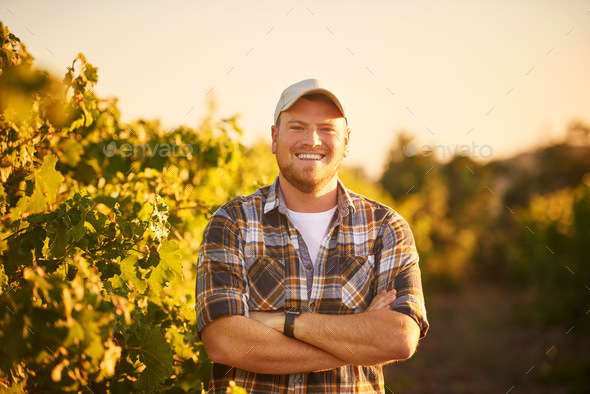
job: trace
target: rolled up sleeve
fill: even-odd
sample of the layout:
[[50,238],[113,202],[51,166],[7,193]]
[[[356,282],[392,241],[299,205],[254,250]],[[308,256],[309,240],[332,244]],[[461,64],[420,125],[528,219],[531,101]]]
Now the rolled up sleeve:
[[248,291],[247,278],[244,266],[243,254],[241,250],[242,244],[239,231],[227,213],[220,208],[211,219],[204,232],[203,239],[198,255],[196,289],[196,300],[197,330],[199,335],[205,326],[222,316],[241,315],[248,316]]
[[420,338],[425,336],[429,327],[424,300],[419,262],[419,257],[417,252],[413,235],[407,221],[397,213],[393,213],[392,217],[386,224],[381,237],[377,292],[395,288],[397,292],[396,299],[391,306],[392,310],[408,315],[417,323],[420,329]]

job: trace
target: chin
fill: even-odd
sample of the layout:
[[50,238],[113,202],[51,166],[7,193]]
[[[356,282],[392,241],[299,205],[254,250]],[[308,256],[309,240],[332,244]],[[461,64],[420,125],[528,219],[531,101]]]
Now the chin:
[[330,182],[333,178],[335,174],[330,175],[328,174],[315,174],[307,176],[300,176],[292,174],[290,171],[281,171],[285,179],[293,186],[300,191],[307,194],[315,193],[320,191],[324,189]]

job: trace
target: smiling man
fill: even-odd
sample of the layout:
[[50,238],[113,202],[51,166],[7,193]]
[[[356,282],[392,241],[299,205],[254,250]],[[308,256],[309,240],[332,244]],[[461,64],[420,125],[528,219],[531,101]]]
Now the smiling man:
[[428,330],[418,259],[413,237],[407,222],[391,208],[347,190],[337,176],[338,168],[348,153],[350,135],[344,106],[339,98],[316,80],[309,79],[295,83],[283,91],[275,111],[275,124],[272,128],[272,151],[276,156],[280,171],[274,183],[248,196],[237,197],[223,206],[214,214],[205,230],[199,254],[196,293],[197,329],[213,365],[209,392],[224,393],[231,380],[249,392],[261,393],[306,392],[385,392],[381,365],[411,357],[420,339]]

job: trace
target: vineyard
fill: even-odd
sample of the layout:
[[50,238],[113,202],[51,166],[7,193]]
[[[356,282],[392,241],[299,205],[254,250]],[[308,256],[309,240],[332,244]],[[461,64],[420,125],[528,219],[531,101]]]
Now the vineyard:
[[93,89],[98,79],[98,70],[81,55],[77,55],[62,82],[34,67],[33,59],[19,39],[1,26],[0,125],[1,168],[0,173],[0,259],[0,303],[0,387],[11,392],[61,392],[66,391],[119,392],[168,390],[172,392],[199,391],[208,380],[210,364],[195,333],[194,290],[195,262],[203,227],[214,210],[233,195],[254,191],[264,178],[250,179],[245,147],[236,142],[241,132],[234,119],[204,121],[198,132],[186,126],[164,131],[156,121],[121,124],[115,100],[98,98]]
[[[247,194],[273,181],[278,169],[267,145],[243,146],[238,118],[216,119],[213,101],[205,119],[196,127],[163,128],[157,120],[121,121],[116,98],[100,98],[94,91],[100,71],[79,53],[61,79],[37,68],[25,45],[0,23],[0,392],[105,392],[205,392],[212,366],[196,333],[195,294],[196,258],[205,224],[218,207],[236,195]],[[467,346],[460,342],[469,331],[474,343],[491,343],[489,337],[475,337],[488,328],[474,329],[467,317],[455,320],[443,300],[466,283],[478,293],[476,280],[508,290],[500,296],[506,308],[513,307],[509,294],[516,289],[528,298],[503,328],[513,332],[516,319],[533,332],[576,327],[567,338],[573,342],[528,375],[533,392],[547,382],[579,392],[588,392],[590,384],[584,373],[590,366],[588,282],[590,271],[590,128],[582,123],[572,123],[565,141],[509,159],[484,163],[458,156],[443,164],[430,157],[406,157],[401,150],[412,140],[401,134],[378,184],[369,182],[359,169],[343,169],[338,175],[350,189],[394,207],[409,221],[420,255],[427,309],[436,295],[431,331],[412,360],[394,367],[404,375],[390,386],[397,392],[410,392],[422,383],[425,392],[437,392],[425,383],[465,377],[443,374],[448,355],[437,346],[444,345],[460,356]],[[470,367],[480,365],[490,387],[498,383],[484,361],[491,355],[476,353]],[[494,318],[497,311],[487,305],[471,305],[485,320]],[[507,387],[522,377],[517,371],[503,371]],[[428,354],[430,337],[439,338]],[[507,364],[502,353],[497,366]],[[487,392],[482,385],[470,392]],[[520,353],[519,342],[509,350]],[[433,369],[431,359],[443,360]],[[464,358],[457,357],[456,364],[466,363]]]

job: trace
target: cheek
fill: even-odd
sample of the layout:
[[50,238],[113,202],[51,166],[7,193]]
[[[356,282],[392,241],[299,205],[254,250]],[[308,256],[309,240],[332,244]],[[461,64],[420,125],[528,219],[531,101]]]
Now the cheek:
[[287,135],[283,136],[277,140],[277,144],[278,150],[287,151],[288,151],[293,148],[293,147],[296,143],[295,139]]

